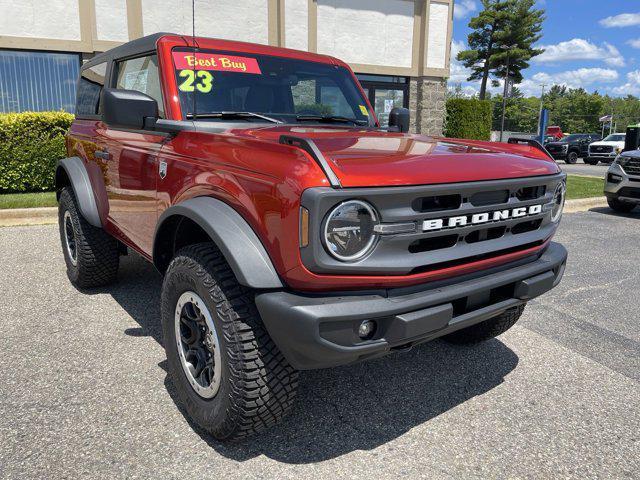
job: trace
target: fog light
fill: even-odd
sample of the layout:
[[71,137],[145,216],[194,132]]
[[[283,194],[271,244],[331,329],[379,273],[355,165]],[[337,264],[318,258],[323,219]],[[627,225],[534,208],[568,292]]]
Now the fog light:
[[369,320],[365,320],[359,325],[358,333],[361,339],[365,340],[371,338],[375,332],[376,326],[376,322]]

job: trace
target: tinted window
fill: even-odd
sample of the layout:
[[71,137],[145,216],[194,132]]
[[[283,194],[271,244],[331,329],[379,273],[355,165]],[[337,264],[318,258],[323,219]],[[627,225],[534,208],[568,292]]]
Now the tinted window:
[[608,136],[603,140],[606,141],[617,142],[621,142],[625,141],[625,134],[613,134]]
[[144,93],[155,99],[158,103],[159,112],[161,117],[164,117],[163,103],[158,68],[157,56],[153,55],[127,60],[122,62],[118,62],[118,72],[116,88],[120,89],[133,90]]
[[100,94],[104,85],[107,65],[106,62],[82,70],[78,86],[76,109],[76,114],[81,115],[98,115],[100,112]]
[[0,112],[10,112],[60,110],[75,112],[76,85],[80,68],[80,60],[78,54],[0,50]]

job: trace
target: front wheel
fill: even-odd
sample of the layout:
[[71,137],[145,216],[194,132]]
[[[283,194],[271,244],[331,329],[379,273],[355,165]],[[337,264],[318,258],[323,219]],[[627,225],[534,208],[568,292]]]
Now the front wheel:
[[473,344],[488,340],[497,336],[509,330],[518,320],[524,311],[525,305],[512,308],[497,316],[485,321],[454,332],[443,337],[443,340],[456,344]]
[[212,243],[201,243],[181,249],[168,267],[162,287],[162,319],[164,343],[168,361],[168,370],[180,401],[192,419],[216,438],[234,440],[249,436],[275,424],[292,409],[297,388],[298,374],[288,363],[271,339],[262,322],[255,306],[253,291],[239,284],[220,251]]
[[607,201],[610,208],[617,212],[624,213],[629,213],[634,209],[636,205],[632,203],[623,202],[617,199],[613,198],[607,198]]
[[569,152],[566,159],[566,163],[569,164],[573,164],[577,163],[578,157],[578,153],[574,151],[573,152]]

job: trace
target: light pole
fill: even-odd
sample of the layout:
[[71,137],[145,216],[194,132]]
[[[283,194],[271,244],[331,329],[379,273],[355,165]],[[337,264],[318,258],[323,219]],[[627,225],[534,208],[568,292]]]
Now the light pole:
[[[540,86],[542,87],[542,91],[540,99],[539,120],[538,127],[538,131],[539,133],[542,125],[542,115],[544,102],[543,97],[544,99],[544,93],[546,85],[547,84],[541,84]],[[547,132],[543,132],[541,133],[545,133]]]
[[507,46],[502,46],[501,49],[506,50],[507,54],[506,61],[506,71],[505,75],[503,96],[502,115],[501,121],[500,142],[503,142],[503,137],[505,121],[507,95],[510,75],[509,76],[510,66],[510,50],[517,45],[509,45]]

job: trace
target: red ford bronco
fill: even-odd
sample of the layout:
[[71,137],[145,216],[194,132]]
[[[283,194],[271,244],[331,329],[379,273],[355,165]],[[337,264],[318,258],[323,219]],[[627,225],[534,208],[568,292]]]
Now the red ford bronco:
[[461,344],[482,341],[503,333],[518,320],[527,301],[555,287],[563,275],[567,254],[564,247],[551,241],[561,217],[565,198],[565,174],[536,142],[514,145],[427,137],[408,134],[408,110],[394,109],[388,128],[381,128],[355,76],[344,62],[327,56],[260,45],[159,33],[127,43],[83,64],[78,86],[76,118],[67,137],[68,158],[61,160],[56,173],[60,235],[69,279],[79,289],[105,285],[116,281],[120,255],[131,249],[149,260],[163,275],[161,314],[170,377],[187,412],[216,438],[240,438],[275,424],[293,405],[299,370],[331,367],[375,358],[437,338]]

